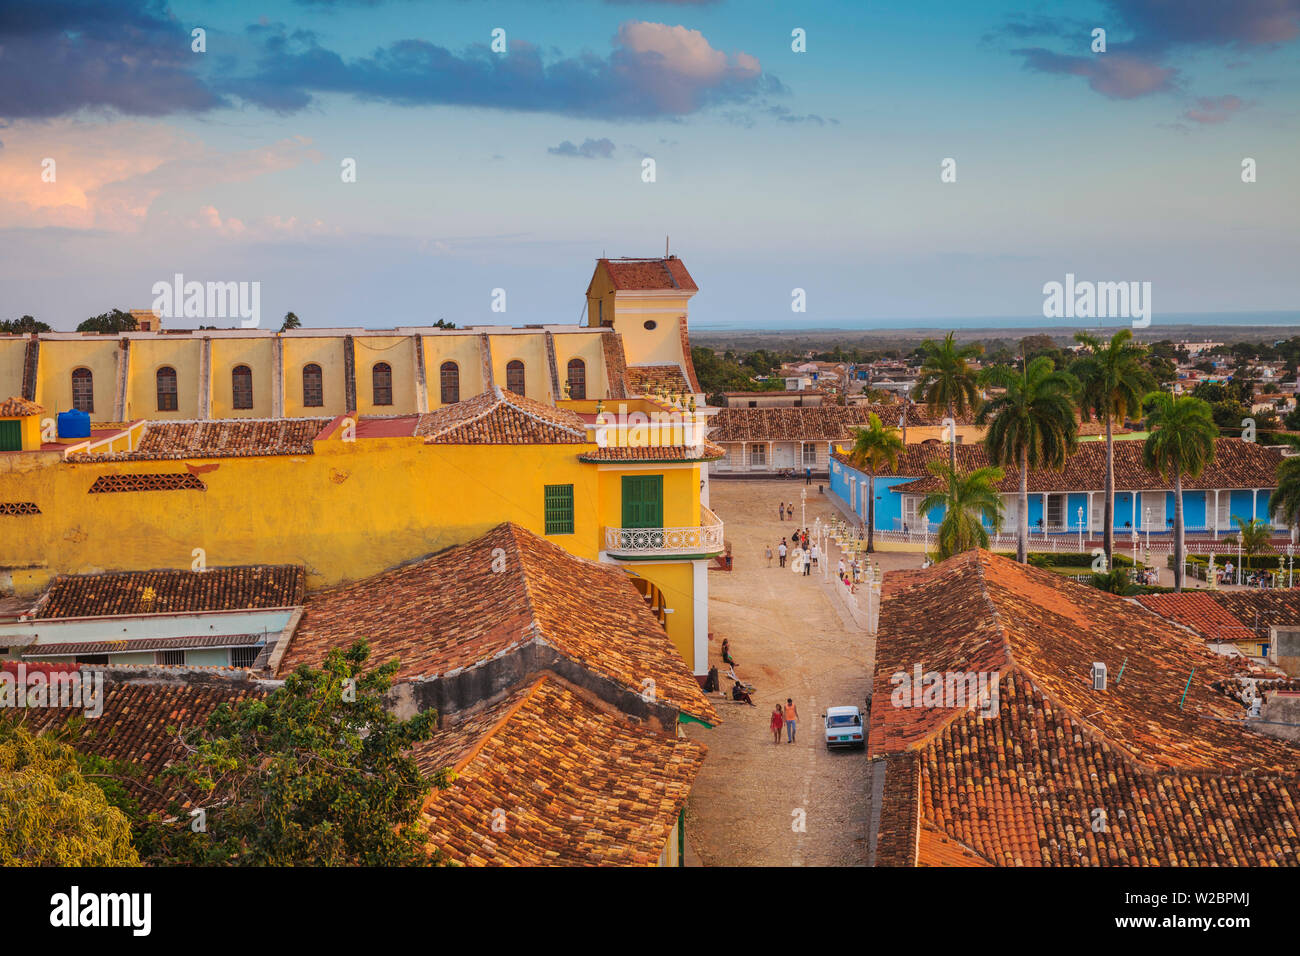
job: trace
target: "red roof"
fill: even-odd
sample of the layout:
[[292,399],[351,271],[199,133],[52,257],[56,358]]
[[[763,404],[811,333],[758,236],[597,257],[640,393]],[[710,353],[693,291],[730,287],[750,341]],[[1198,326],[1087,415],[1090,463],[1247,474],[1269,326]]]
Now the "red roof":
[[666,258],[636,259],[600,259],[597,263],[605,267],[616,290],[622,291],[645,290],[683,291],[696,292],[698,288],[682,261],[674,256]]

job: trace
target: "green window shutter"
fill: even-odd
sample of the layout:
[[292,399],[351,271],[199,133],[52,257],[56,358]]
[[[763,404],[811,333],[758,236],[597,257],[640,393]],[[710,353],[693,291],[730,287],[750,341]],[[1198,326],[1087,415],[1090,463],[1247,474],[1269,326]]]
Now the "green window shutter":
[[622,508],[623,528],[660,528],[663,523],[663,504],[662,475],[651,475],[647,476],[622,476]]
[[13,419],[8,421],[0,421],[0,451],[22,451],[21,432],[21,422]]
[[546,485],[544,491],[545,535],[561,534],[572,534],[574,530],[573,505],[573,484],[564,485]]

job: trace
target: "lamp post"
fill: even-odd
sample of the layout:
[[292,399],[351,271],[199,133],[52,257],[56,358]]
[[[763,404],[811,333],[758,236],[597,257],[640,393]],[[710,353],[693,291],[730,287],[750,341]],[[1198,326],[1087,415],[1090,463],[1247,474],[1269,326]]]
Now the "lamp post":
[[1293,587],[1294,586],[1293,573],[1294,568],[1293,567],[1294,556],[1293,552],[1294,548],[1292,545],[1288,545],[1288,588]]
[[1146,539],[1147,549],[1149,552],[1150,546],[1150,508],[1148,507],[1144,509],[1144,520],[1143,522],[1146,533]]
[[1078,509],[1079,542],[1079,549],[1082,554],[1084,546],[1083,537],[1083,526],[1084,510],[1081,505]]
[[806,487],[801,490],[801,527],[806,527],[806,507],[807,491]]
[[1238,534],[1238,559],[1236,573],[1235,577],[1236,579],[1235,583],[1240,585],[1242,580],[1242,570],[1241,566],[1242,562],[1242,536]]

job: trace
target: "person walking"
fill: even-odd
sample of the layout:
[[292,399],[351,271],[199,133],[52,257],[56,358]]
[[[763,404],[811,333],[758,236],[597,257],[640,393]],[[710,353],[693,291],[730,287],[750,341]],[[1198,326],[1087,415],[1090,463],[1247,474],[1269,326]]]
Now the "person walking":
[[809,576],[811,571],[812,561],[810,552],[805,550],[803,557],[803,576]]
[[769,544],[765,549],[765,555],[768,567],[771,567],[773,555],[772,547]]
[[774,744],[779,744],[781,733],[784,723],[781,704],[777,703],[774,707],[770,720],[770,727],[773,733],[774,740]]
[[785,505],[783,501],[779,505],[779,517],[781,521],[785,521]]
[[806,485],[811,485],[811,470],[810,466],[805,468],[806,481]]
[[816,543],[814,542],[811,549],[811,559],[814,567],[819,567],[820,552]]
[[788,549],[784,538],[778,547],[779,563],[779,568],[785,568]]
[[783,715],[785,728],[787,732],[788,742],[792,744],[795,742],[796,728],[796,723],[798,718],[797,709],[793,703],[791,698],[787,698]]

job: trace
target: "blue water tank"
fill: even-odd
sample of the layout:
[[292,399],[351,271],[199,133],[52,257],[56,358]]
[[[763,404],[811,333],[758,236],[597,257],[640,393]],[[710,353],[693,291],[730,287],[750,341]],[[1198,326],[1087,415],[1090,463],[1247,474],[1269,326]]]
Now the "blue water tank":
[[91,434],[90,415],[87,413],[74,409],[57,415],[57,429],[59,438],[89,438]]

